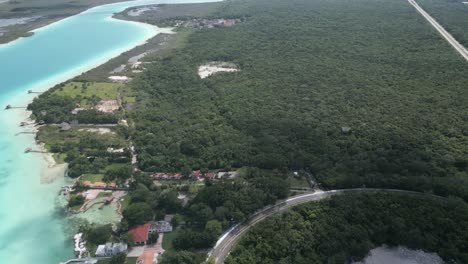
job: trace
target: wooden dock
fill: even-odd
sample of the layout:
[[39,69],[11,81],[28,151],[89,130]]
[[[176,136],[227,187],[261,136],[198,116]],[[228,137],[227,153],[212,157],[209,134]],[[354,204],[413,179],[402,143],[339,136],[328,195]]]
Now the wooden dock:
[[47,151],[43,150],[35,150],[31,148],[26,148],[24,152],[27,153],[47,153]]
[[44,92],[36,92],[32,90],[28,90],[28,94],[41,94]]
[[5,110],[16,109],[25,109],[28,107],[17,106],[13,106],[9,104],[9,106],[8,104],[5,108]]

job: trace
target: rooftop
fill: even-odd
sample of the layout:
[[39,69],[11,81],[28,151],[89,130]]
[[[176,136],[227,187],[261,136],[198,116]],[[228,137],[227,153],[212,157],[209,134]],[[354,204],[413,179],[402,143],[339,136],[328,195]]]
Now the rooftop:
[[148,223],[146,224],[140,225],[132,228],[127,232],[132,235],[133,240],[136,242],[144,242],[148,240],[148,235],[150,224]]

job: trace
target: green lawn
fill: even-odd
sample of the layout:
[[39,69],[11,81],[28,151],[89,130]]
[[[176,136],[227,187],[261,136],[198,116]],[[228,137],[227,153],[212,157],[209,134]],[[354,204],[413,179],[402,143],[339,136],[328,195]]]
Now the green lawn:
[[77,96],[89,97],[96,96],[102,99],[116,99],[120,91],[121,91],[124,85],[116,83],[96,82],[68,82],[63,87],[56,90],[54,92],[55,95],[64,96],[68,96],[74,98]]
[[112,195],[112,192],[100,192],[97,197],[98,198],[108,197]]
[[[67,131],[60,131],[58,127],[52,126],[47,126],[39,128],[38,137],[39,142],[46,142],[46,149],[50,152],[50,145],[63,145],[65,142],[74,144],[78,144],[82,138],[84,140],[88,140],[91,138],[100,142],[105,145],[110,146],[120,146],[124,147],[128,146],[128,142],[116,134],[108,134],[100,135],[96,133],[84,131],[79,131],[79,129],[74,129]],[[85,128],[79,128],[82,129],[87,129]]]
[[103,172],[106,172],[112,169],[116,169],[128,166],[128,164],[120,163],[112,163],[110,164],[103,169]]
[[122,206],[122,211],[126,209],[129,205],[131,201],[130,195],[126,194],[128,195],[123,196],[122,199],[123,201],[121,202]]
[[102,182],[102,180],[104,176],[103,174],[85,174],[79,179],[83,182],[86,181],[90,181],[92,183],[98,182]]
[[164,235],[162,245],[163,249],[167,251],[173,250],[173,247],[172,242],[176,236],[177,231],[173,231],[175,232],[165,233]]
[[197,182],[197,184],[191,183],[193,184],[189,184],[189,188],[188,192],[191,194],[195,194],[199,192],[198,191],[200,190],[201,187],[202,189],[203,185],[199,185]]
[[136,97],[132,96],[124,96],[122,99],[123,103],[135,103],[136,101]]

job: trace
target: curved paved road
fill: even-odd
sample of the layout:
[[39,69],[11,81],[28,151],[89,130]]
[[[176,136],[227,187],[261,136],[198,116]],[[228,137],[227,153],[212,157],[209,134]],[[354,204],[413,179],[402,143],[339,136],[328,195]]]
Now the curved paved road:
[[409,195],[430,197],[439,199],[444,198],[439,196],[431,195],[418,192],[392,189],[355,188],[355,189],[321,191],[294,196],[288,199],[279,202],[274,205],[266,207],[259,211],[253,214],[250,218],[228,230],[224,235],[220,237],[213,249],[209,254],[210,257],[214,257],[216,264],[222,264],[231,250],[245,233],[256,224],[266,218],[283,212],[295,206],[313,201],[317,201],[336,195],[348,193],[370,193],[374,192],[397,193],[407,194]]

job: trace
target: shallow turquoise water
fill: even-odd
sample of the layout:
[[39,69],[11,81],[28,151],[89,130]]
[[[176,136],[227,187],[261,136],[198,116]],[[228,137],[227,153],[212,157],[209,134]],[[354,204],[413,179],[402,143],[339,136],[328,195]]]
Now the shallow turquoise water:
[[25,117],[24,109],[2,110],[8,103],[17,106],[24,106],[33,98],[25,92],[30,89],[37,91],[46,89],[106,61],[139,44],[160,32],[158,28],[143,24],[121,21],[110,18],[113,13],[121,11],[130,6],[153,3],[209,2],[197,0],[188,1],[180,0],[153,1],[141,0],[97,7],[39,30],[32,37],[26,38],[4,45],[0,45],[0,203],[0,263],[17,264],[54,264],[73,256],[71,238],[67,232],[70,228],[62,206],[58,200],[58,191],[65,182],[63,176],[51,183],[40,181],[47,166],[41,154],[23,154],[25,148],[34,146],[34,139],[32,135],[14,135],[25,129],[18,126]]

